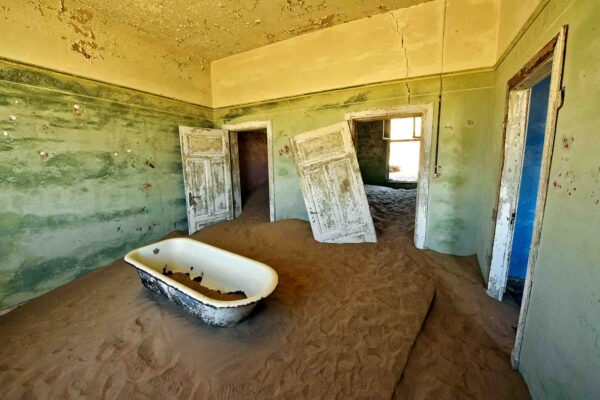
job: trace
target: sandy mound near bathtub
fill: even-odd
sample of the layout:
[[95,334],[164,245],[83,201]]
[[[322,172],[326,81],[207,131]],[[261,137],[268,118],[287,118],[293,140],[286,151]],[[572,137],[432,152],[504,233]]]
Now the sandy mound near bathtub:
[[144,288],[132,268],[120,260],[28,303],[0,319],[0,385],[5,398],[160,398],[243,399],[262,398],[391,398],[433,297],[433,285],[416,263],[406,257],[403,245],[390,246],[385,243],[357,245],[328,245],[314,242],[308,223],[295,220],[283,221],[271,224],[257,222],[253,216],[208,228],[196,234],[195,238],[267,263],[278,271],[281,282],[274,294],[248,320],[233,328],[215,328],[204,325],[167,301]]

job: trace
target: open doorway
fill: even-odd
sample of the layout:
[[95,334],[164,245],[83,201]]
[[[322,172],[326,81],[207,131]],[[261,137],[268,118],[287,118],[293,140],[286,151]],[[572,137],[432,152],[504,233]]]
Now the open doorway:
[[427,211],[432,120],[432,105],[426,104],[401,106],[378,110],[369,110],[347,114],[346,118],[350,123],[359,166],[373,220],[381,240],[393,240],[400,235],[414,236],[416,248],[425,248],[426,216]]
[[421,116],[396,116],[379,120],[361,121],[354,121],[354,126],[357,157],[371,213],[380,238],[385,241],[386,235],[395,238],[401,235],[412,235],[414,231],[416,208],[416,196],[419,167],[421,127]]
[[234,211],[235,218],[241,217],[256,220],[275,221],[275,210],[273,186],[272,130],[270,121],[252,121],[231,125],[224,125],[223,129],[228,132],[231,152],[231,168]]
[[253,219],[261,219],[268,220],[269,214],[268,160],[267,141],[266,128],[261,130],[245,131],[238,132],[237,138],[238,142],[239,168],[241,197],[242,217],[249,217]]
[[529,110],[525,133],[525,143],[520,181],[518,193],[517,206],[511,218],[514,218],[514,231],[510,254],[508,261],[508,278],[506,292],[517,304],[521,304],[533,231],[542,159],[543,149],[550,84],[550,76],[549,74],[531,88],[529,104]]
[[507,292],[521,304],[519,318],[512,357],[513,367],[518,369],[522,344],[541,236],[554,142],[557,117],[562,101],[562,75],[565,51],[567,27],[565,27],[543,48],[508,82],[507,103],[505,120],[503,164],[496,210],[496,223],[492,247],[487,292],[489,296],[501,301]]

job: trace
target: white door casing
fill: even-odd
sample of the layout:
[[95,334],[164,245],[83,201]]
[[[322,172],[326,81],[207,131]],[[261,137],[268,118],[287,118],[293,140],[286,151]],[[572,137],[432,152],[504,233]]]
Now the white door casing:
[[511,356],[512,367],[518,369],[520,361],[520,356],[532,291],[532,286],[537,266],[537,259],[541,238],[543,221],[550,177],[550,172],[559,110],[563,103],[563,88],[562,83],[568,26],[564,25],[556,37],[556,43],[553,50],[550,87],[541,167],[536,205],[536,213],[533,226],[532,238],[525,282],[514,347]]
[[347,243],[376,242],[376,236],[363,184],[355,151],[347,121],[297,135],[290,139],[291,146],[300,180],[305,203],[314,236],[317,241],[333,243]]
[[242,211],[241,198],[241,190],[239,164],[238,132],[248,131],[265,130],[267,139],[268,175],[269,197],[270,221],[275,222],[275,183],[273,153],[273,141],[272,124],[270,120],[263,121],[251,121],[234,124],[226,124],[222,126],[223,130],[228,131],[231,151],[232,186],[234,203],[234,210],[235,218],[239,217]]
[[513,360],[517,359],[523,332],[522,326],[525,320],[539,245],[548,185],[558,110],[561,104],[562,73],[566,41],[567,26],[563,26],[559,34],[536,56],[544,60],[532,70],[524,66],[525,74],[518,74],[516,83],[509,82],[504,153],[504,163],[501,177],[494,237],[493,241],[487,292],[489,296],[501,301],[506,288],[509,271],[509,264],[514,232],[514,222],[520,186],[531,88],[547,75],[551,76],[540,176],[526,277]]
[[499,199],[497,211],[496,230],[492,250],[492,257],[487,291],[488,295],[502,302],[508,274],[507,265],[511,251],[514,228],[514,223],[521,177],[529,106],[530,89],[511,91],[509,95],[508,112],[504,153],[505,157],[501,178]]
[[206,226],[233,218],[233,206],[231,184],[230,155],[229,139],[227,133],[222,130],[179,126],[184,178],[189,234],[196,232]]

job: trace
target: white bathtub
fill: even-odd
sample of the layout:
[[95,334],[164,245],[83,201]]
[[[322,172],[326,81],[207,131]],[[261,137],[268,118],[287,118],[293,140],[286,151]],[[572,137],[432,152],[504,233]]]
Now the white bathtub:
[[[148,288],[163,295],[189,312],[199,317],[208,324],[219,326],[231,326],[246,318],[259,301],[269,296],[275,289],[278,283],[278,274],[267,265],[189,238],[177,238],[161,241],[129,252],[124,260],[135,267],[144,285]],[[202,276],[202,286],[225,293],[230,292],[243,291],[247,298],[239,300],[226,301],[213,299],[181,284],[163,274],[164,267],[169,271],[184,273],[189,273],[191,279]]]

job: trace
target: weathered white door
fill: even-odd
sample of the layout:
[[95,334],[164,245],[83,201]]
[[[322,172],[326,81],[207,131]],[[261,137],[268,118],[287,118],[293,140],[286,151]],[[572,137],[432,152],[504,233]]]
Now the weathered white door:
[[341,243],[376,242],[376,236],[348,124],[344,122],[298,135],[291,139],[292,149],[301,183],[302,190],[314,237],[320,242]]
[[233,218],[233,208],[230,163],[230,153],[228,136],[225,131],[217,129],[196,128],[179,126],[185,187],[189,234],[191,234],[209,225]]
[[509,108],[506,129],[505,148],[504,152],[505,156],[501,180],[495,233],[487,292],[491,297],[501,301],[505,290],[509,270],[508,266],[512,245],[516,212],[523,160],[529,102],[530,90],[514,90],[509,93]]

